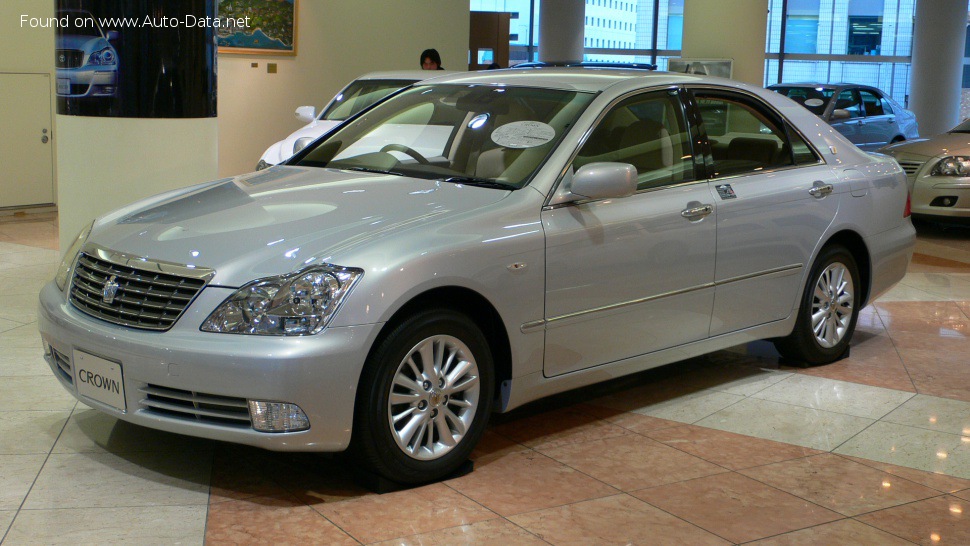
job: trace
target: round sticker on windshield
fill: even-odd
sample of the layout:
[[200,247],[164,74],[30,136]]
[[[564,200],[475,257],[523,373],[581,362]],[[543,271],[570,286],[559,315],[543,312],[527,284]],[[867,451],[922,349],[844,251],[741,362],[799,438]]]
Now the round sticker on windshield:
[[550,142],[555,136],[555,129],[547,124],[535,121],[518,121],[501,126],[491,133],[491,139],[497,144],[504,147],[521,149],[539,146]]
[[824,101],[820,99],[816,98],[811,98],[804,101],[804,105],[810,107],[818,107],[823,105]]

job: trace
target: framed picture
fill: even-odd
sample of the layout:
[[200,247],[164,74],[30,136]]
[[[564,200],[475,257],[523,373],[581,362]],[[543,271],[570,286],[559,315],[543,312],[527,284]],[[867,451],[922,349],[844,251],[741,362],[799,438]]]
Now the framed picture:
[[700,59],[678,58],[672,58],[668,60],[668,72],[674,72],[700,74],[727,78],[731,78],[733,66],[733,60],[729,59]]
[[297,55],[297,0],[218,0],[217,9],[219,24],[217,29],[218,53],[254,55]]

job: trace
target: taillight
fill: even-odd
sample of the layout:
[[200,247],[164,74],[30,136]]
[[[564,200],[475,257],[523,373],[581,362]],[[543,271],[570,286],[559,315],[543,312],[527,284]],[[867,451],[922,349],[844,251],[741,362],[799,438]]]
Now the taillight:
[[907,196],[903,217],[906,218],[911,216],[911,195],[909,191],[907,191]]

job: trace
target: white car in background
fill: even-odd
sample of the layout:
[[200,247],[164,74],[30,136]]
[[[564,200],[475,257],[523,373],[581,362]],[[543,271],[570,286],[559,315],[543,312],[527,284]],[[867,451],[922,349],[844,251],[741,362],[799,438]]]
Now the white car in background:
[[296,118],[308,123],[282,140],[271,145],[264,153],[257,164],[256,171],[281,163],[303,149],[310,143],[347,119],[377,102],[397,90],[429,77],[442,75],[449,72],[430,72],[422,70],[410,70],[408,71],[376,72],[366,74],[353,81],[339,92],[318,114],[313,106],[301,106],[295,110]]

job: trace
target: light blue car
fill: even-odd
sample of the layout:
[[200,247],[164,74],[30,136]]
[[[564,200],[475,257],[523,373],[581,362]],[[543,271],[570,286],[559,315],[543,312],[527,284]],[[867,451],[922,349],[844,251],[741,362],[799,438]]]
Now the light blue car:
[[112,42],[118,39],[118,32],[113,30],[105,32],[100,26],[98,20],[87,11],[58,11],[58,18],[67,18],[71,26],[58,28],[55,56],[56,76],[56,90],[58,97],[79,99],[97,97],[117,97],[119,77],[119,64],[117,52]]

